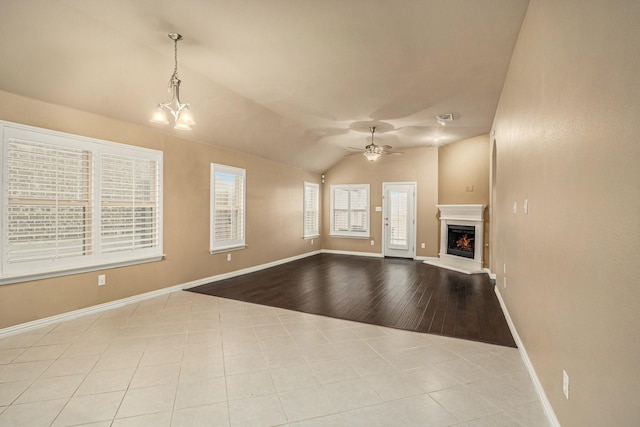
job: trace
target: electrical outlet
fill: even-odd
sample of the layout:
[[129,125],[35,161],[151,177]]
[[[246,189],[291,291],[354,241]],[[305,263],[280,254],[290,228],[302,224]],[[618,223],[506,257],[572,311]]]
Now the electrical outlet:
[[421,248],[424,249],[426,248],[426,244],[425,243],[421,243]]
[[503,278],[503,288],[506,289],[507,287],[507,279],[505,275]]
[[517,201],[514,201],[513,204],[513,213],[516,214],[517,212]]
[[523,212],[526,214],[528,214],[528,199],[525,199],[523,203]]
[[569,398],[569,377],[566,371],[564,369],[563,371],[563,393],[568,401]]
[[503,274],[507,275],[506,274],[506,263],[504,263],[503,266]]
[[227,253],[227,261],[231,261],[232,254],[231,256],[230,252],[228,255]]
[[315,244],[314,243],[314,239],[311,239],[311,245]]
[[105,274],[101,274],[99,275],[98,276],[98,286],[102,286],[106,285],[106,276]]
[[370,246],[374,246],[374,240],[371,240],[370,244],[372,245]]

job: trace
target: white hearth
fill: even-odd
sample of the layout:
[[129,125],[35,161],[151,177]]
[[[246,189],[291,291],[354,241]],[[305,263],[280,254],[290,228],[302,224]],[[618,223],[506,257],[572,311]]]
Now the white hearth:
[[[483,249],[484,245],[483,238],[484,233],[483,226],[485,205],[477,204],[465,204],[461,205],[437,205],[440,211],[440,220],[441,224],[440,237],[440,249],[439,258],[424,261],[425,263],[469,274],[484,273],[483,266]],[[473,258],[469,258],[448,253],[448,234],[449,226],[461,226],[474,227],[474,239],[475,237]]]

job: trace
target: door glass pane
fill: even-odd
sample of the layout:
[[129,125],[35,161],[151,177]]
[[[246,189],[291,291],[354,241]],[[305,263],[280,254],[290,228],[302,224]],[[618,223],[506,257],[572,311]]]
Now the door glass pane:
[[408,211],[407,213],[408,194],[404,192],[389,191],[390,215],[389,219],[390,235],[390,246],[397,248],[408,248],[408,232],[407,219]]

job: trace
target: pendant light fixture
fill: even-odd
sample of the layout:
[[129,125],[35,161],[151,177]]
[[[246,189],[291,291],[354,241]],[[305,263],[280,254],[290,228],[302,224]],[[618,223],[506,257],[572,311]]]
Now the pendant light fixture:
[[161,103],[156,106],[151,121],[152,123],[163,124],[169,124],[167,117],[167,111],[173,117],[175,124],[174,128],[180,130],[191,130],[190,126],[195,124],[189,108],[189,104],[181,103],[179,97],[180,80],[178,76],[177,47],[177,42],[183,39],[179,33],[169,33],[168,37],[174,41],[174,51],[175,65],[173,73],[169,81],[168,90],[172,97],[170,101],[166,103]]

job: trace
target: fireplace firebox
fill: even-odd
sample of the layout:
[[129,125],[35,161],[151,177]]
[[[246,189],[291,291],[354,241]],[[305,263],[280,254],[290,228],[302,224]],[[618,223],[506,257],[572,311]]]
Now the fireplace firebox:
[[475,254],[475,226],[453,225],[448,225],[447,240],[447,254],[473,259]]

